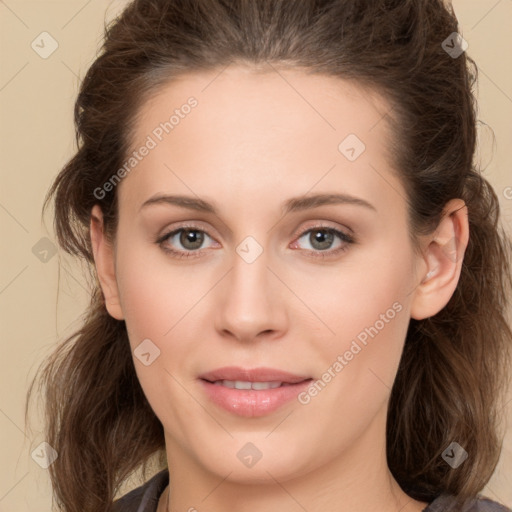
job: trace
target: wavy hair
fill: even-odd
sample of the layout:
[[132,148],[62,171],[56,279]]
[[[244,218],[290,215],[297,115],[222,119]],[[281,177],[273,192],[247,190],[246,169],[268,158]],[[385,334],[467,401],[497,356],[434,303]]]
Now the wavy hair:
[[[415,499],[429,502],[446,492],[463,499],[475,497],[490,479],[499,459],[502,442],[500,424],[504,408],[503,391],[508,388],[512,335],[507,313],[512,288],[511,261],[512,244],[500,224],[500,209],[497,195],[474,162],[477,127],[477,109],[474,89],[479,70],[466,52],[454,59],[443,49],[442,42],[460,29],[452,7],[437,0],[134,0],[106,27],[103,47],[83,78],[74,111],[77,150],[55,179],[45,199],[43,211],[54,201],[54,227],[61,249],[86,261],[91,273],[91,301],[80,329],[59,345],[40,367],[27,393],[25,417],[35,381],[44,388],[46,441],[60,454],[49,468],[56,505],[64,512],[109,512],[116,494],[133,470],[145,469],[150,458],[165,451],[163,428],[152,410],[137,380],[125,324],[108,315],[94,268],[89,229],[91,209],[97,203],[102,208],[107,235],[114,240],[117,223],[117,195],[115,189],[99,200],[93,192],[108,180],[127,158],[139,110],[144,102],[181,73],[220,69],[233,62],[257,68],[266,62],[276,67],[300,67],[308,72],[338,77],[378,91],[393,107],[386,117],[393,136],[392,161],[407,193],[410,236],[415,245],[420,234],[432,233],[440,222],[444,207],[451,198],[463,198],[468,208],[470,237],[457,287],[446,307],[433,317],[418,321],[411,318],[398,371],[391,393],[387,422],[387,457],[390,470],[404,491]],[[455,471],[440,457],[451,441],[457,441],[469,454],[468,460]]]

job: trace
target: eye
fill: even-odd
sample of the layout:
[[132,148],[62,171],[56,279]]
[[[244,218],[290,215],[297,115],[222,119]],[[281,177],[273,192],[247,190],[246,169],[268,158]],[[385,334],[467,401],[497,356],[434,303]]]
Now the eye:
[[[311,252],[311,256],[323,258],[334,256],[348,249],[349,245],[355,243],[355,239],[351,236],[339,230],[332,227],[322,226],[315,226],[317,227],[310,228],[300,234],[298,240],[305,238],[307,243],[309,243],[310,248],[306,248],[308,252]],[[340,241],[335,249],[331,248],[337,237],[339,241]],[[296,248],[298,242],[295,242],[291,247]]]
[[[164,251],[169,253],[178,258],[186,258],[195,257],[203,252],[199,251],[206,237],[211,238],[206,232],[194,226],[184,226],[165,234],[155,242],[160,245]],[[177,250],[172,248],[179,244],[183,249]]]
[[[298,239],[291,246],[293,249],[298,248],[298,241],[305,237],[311,248],[304,249],[314,257],[324,258],[333,257],[348,249],[349,245],[355,243],[355,239],[351,236],[335,228],[326,226],[315,226],[304,231],[298,235]],[[213,240],[205,231],[195,226],[183,226],[166,233],[155,242],[166,252],[177,258],[188,258],[199,257],[203,252],[202,248],[203,244],[207,238]],[[337,237],[339,241],[336,248],[331,248]],[[183,248],[174,249],[179,245]]]

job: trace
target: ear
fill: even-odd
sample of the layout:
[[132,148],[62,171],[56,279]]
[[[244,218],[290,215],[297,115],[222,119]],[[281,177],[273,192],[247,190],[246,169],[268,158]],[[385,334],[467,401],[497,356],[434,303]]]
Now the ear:
[[462,267],[464,254],[469,240],[469,230],[468,211],[463,199],[453,199],[447,203],[444,209],[442,218],[434,234],[427,238],[426,248],[423,254],[425,263],[421,281],[415,291],[411,306],[411,317],[417,320],[424,319],[433,316],[443,309],[449,301],[457,287]]
[[99,205],[94,205],[91,211],[91,220],[90,227],[91,241],[97,274],[103,294],[105,298],[105,302],[108,313],[114,318],[120,320],[124,319],[119,298],[119,292],[116,279],[115,268],[115,257],[113,245],[107,239],[104,232],[103,215]]

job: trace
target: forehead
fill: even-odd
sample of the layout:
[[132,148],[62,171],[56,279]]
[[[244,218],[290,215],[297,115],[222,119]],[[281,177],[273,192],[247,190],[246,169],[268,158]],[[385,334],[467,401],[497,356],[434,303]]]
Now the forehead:
[[[197,102],[197,107],[190,112],[190,118],[198,118],[203,129],[215,128],[210,139],[221,138],[223,134],[237,133],[237,140],[257,145],[264,142],[267,146],[279,136],[321,136],[337,139],[350,131],[371,142],[371,132],[379,125],[377,136],[382,136],[387,124],[383,121],[385,114],[391,110],[387,101],[374,90],[366,88],[359,84],[331,76],[308,73],[299,69],[288,69],[268,68],[264,71],[241,66],[232,66],[222,70],[182,74],[158,89],[142,106],[139,113],[136,137],[140,139],[178,111],[193,97]],[[198,127],[193,121],[180,124],[180,129],[175,131],[189,137]]]
[[131,147],[136,150],[151,141],[151,149],[130,173],[130,197],[141,204],[143,197],[169,187],[188,192],[186,182],[197,195],[206,194],[213,186],[217,190],[237,190],[242,196],[245,191],[256,196],[258,192],[272,194],[274,186],[287,187],[292,195],[306,193],[320,181],[323,188],[334,186],[355,193],[369,192],[377,195],[388,182],[395,190],[401,186],[389,173],[388,149],[391,136],[385,115],[392,109],[386,100],[374,91],[335,77],[307,73],[298,69],[272,69],[261,72],[242,66],[234,66],[221,70],[183,74],[161,87],[140,108]]

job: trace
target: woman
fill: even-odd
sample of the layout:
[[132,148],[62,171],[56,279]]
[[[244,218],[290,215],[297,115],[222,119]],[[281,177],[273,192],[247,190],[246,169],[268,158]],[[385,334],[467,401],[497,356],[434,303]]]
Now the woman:
[[[90,262],[96,281],[84,326],[51,357],[42,374],[46,389],[47,441],[59,454],[49,468],[57,502],[63,511],[256,511],[269,510],[390,511],[510,510],[479,494],[495,470],[501,447],[500,423],[509,368],[512,333],[505,314],[510,295],[510,243],[499,225],[499,205],[493,189],[473,165],[476,134],[473,61],[465,54],[455,14],[439,0],[354,2],[347,0],[134,0],[106,31],[104,47],[85,77],[74,109],[79,149],[54,182],[46,201],[55,200],[55,228],[62,248]],[[116,502],[121,483],[156,456],[160,456],[158,474]]]

